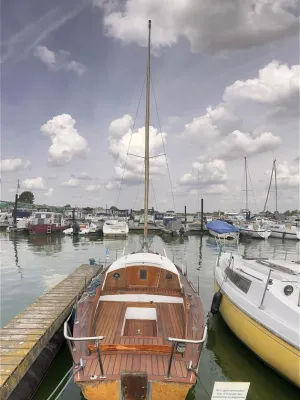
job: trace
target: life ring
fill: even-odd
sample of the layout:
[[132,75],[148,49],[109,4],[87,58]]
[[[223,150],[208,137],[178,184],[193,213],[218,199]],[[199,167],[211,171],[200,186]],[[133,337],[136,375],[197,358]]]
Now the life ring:
[[222,298],[222,293],[219,291],[214,294],[211,306],[211,313],[213,314],[217,314],[219,311],[220,306]]

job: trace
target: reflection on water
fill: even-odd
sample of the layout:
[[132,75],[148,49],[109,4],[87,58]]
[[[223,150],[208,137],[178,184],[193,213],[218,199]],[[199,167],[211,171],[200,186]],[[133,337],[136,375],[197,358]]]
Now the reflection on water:
[[[29,236],[0,233],[1,249],[1,322],[2,326],[75,269],[90,258],[109,263],[120,257],[125,247],[127,252],[140,250],[142,242],[142,235],[134,234],[119,240],[98,237]],[[247,400],[296,399],[297,390],[260,361],[234,337],[221,318],[217,316],[210,320],[210,327],[207,344],[201,356],[200,373],[201,380],[189,394],[188,399],[209,400],[215,380],[224,380],[251,381],[250,392]],[[194,235],[182,240],[178,238],[173,240],[160,238],[156,235],[150,235],[153,251],[164,252],[180,266],[186,266],[189,278],[200,293],[205,313],[209,311],[214,291],[213,270],[218,251],[216,240],[212,237]],[[299,260],[299,242],[271,239],[266,241],[254,240],[240,242],[238,249],[232,242],[225,246],[227,250],[251,257],[273,257]],[[71,360],[68,354],[68,350],[64,347],[50,370],[34,400],[45,400],[71,365]],[[76,384],[70,384],[62,396],[64,400],[71,399],[76,400],[83,399]]]

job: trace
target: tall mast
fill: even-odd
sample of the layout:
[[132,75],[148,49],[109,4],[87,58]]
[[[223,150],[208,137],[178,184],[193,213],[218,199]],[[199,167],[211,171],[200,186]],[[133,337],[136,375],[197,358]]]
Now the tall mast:
[[151,36],[151,20],[149,20],[148,25],[148,52],[147,65],[146,88],[146,105],[145,128],[145,161],[144,159],[145,165],[145,182],[144,205],[144,243],[146,243],[148,230],[148,218],[149,196],[149,133],[150,111],[150,50],[151,40],[150,42]]
[[248,176],[247,171],[247,159],[248,158],[244,157],[245,161],[245,175],[246,191],[245,189],[246,193],[246,210],[248,210],[248,178],[247,174]]
[[277,188],[277,177],[276,162],[276,158],[274,161],[274,167],[273,165],[274,170],[275,186],[275,193],[276,209],[276,214],[278,211],[278,203]]
[[[272,169],[271,174],[269,185],[266,199],[263,212],[265,214],[267,203],[271,187],[273,177],[275,162],[276,164],[276,160],[273,160],[273,165]],[[276,200],[277,198],[277,192],[276,194]],[[276,185],[277,187],[277,184]],[[277,200],[276,201],[277,203]]]

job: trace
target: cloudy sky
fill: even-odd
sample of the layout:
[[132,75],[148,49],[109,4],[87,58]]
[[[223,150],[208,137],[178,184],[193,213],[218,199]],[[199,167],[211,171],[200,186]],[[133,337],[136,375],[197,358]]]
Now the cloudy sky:
[[[299,0],[93,0],[3,0],[1,27],[1,164],[2,201],[12,199],[19,179],[22,190],[33,190],[37,204],[96,206],[143,207],[143,159],[130,154],[144,156],[145,79],[147,31],[147,20],[152,18],[152,79],[150,136],[151,170],[150,205],[161,210],[171,209],[197,211],[199,195],[204,198],[206,210],[238,210],[245,205],[245,189],[244,156],[248,161],[249,202],[253,211],[261,210],[266,196],[273,159],[277,159],[278,202],[280,211],[299,208]],[[268,208],[274,210],[275,196],[272,188]]]

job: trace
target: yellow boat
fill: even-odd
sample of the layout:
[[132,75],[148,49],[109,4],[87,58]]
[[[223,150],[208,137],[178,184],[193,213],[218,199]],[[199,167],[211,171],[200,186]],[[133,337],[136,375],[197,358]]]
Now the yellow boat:
[[299,277],[300,268],[299,264],[286,261],[262,260],[248,260],[240,256],[224,253],[218,259],[215,269],[215,282],[217,293],[214,298],[212,309],[213,313],[218,309],[228,326],[239,339],[261,359],[276,371],[300,388],[300,304]]

